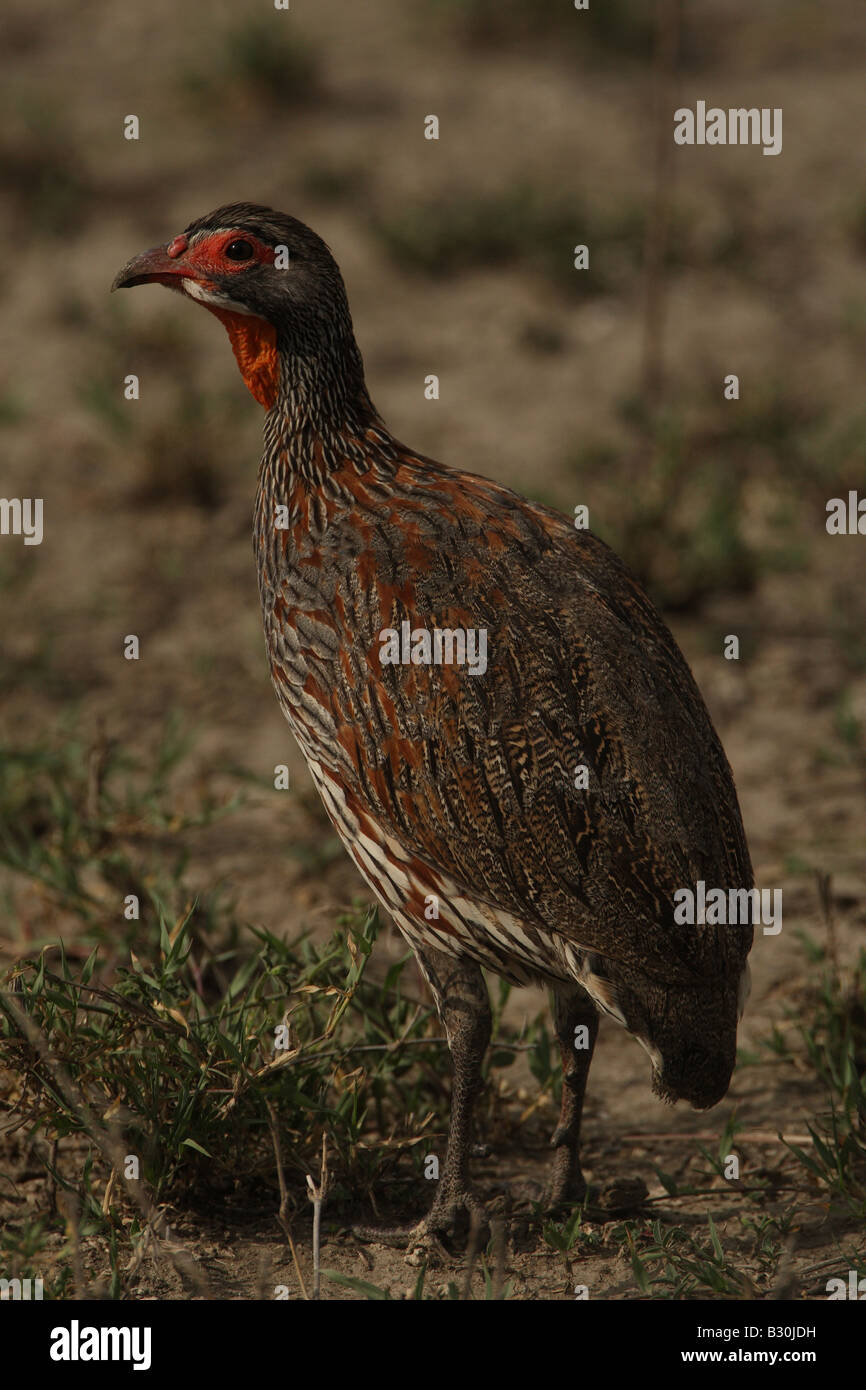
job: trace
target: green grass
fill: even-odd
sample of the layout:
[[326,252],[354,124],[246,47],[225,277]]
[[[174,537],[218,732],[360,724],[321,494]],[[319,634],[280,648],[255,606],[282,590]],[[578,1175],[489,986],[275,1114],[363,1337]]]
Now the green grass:
[[860,1221],[866,1219],[866,1063],[866,950],[862,949],[852,969],[843,973],[831,959],[826,959],[820,982],[811,990],[807,1001],[809,1022],[800,1024],[799,1032],[807,1062],[825,1092],[825,1103],[807,1127],[813,1141],[811,1152],[795,1144],[790,1147],[815,1184]]
[[[385,987],[364,989],[355,1018],[365,1023],[348,1038],[334,1039],[340,1020],[359,990],[377,926],[372,913],[317,949],[304,940],[289,945],[264,932],[256,933],[257,947],[210,952],[197,927],[195,905],[172,926],[161,916],[158,953],[131,953],[104,984],[107,951],[95,947],[83,965],[72,967],[62,948],[53,969],[54,951],[19,964],[13,976],[14,991],[2,1000],[6,1062],[22,1075],[29,1095],[28,1124],[50,1143],[72,1136],[86,1138],[105,1156],[98,1140],[107,1138],[95,1116],[118,1115],[125,1152],[140,1155],[142,1179],[154,1200],[194,1191],[199,1202],[211,1187],[243,1171],[250,1188],[274,1170],[268,1103],[273,1102],[280,1115],[283,1160],[301,1201],[303,1181],[326,1135],[337,1175],[332,1201],[348,1198],[369,1179],[376,1156],[360,1142],[368,1108],[378,1109],[380,1124],[403,1131],[402,1116],[423,1108],[424,1096],[403,1084],[413,1054],[394,1055],[390,1044],[421,1039],[429,1014],[404,998],[399,987],[402,963],[391,971]],[[41,1054],[22,1028],[16,1005],[42,1037],[48,1052]],[[217,998],[213,986],[216,966],[228,985]],[[275,1029],[286,1027],[286,1048],[275,1048]],[[70,1180],[52,1166],[50,1175],[67,1188]],[[436,1040],[429,1041],[429,1061],[439,1057]],[[373,1048],[358,1070],[359,1049]],[[56,1068],[66,1073],[67,1085],[58,1082]]]
[[[787,1143],[805,1178],[805,1194],[820,1196],[843,1214],[861,1221],[866,1217],[866,1090],[863,1079],[866,1074],[866,949],[861,949],[857,960],[845,970],[836,961],[832,930],[826,945],[801,930],[796,933],[808,962],[809,982],[786,1012],[785,1027],[774,1025],[761,1050],[795,1074],[801,1085],[804,1074],[823,1096],[816,1112],[806,1125],[812,1144]],[[748,1056],[747,1066],[760,1061],[759,1056]]]
[[559,1221],[553,1220],[545,1221],[542,1227],[542,1237],[548,1246],[562,1254],[581,1253],[586,1254],[596,1252],[602,1244],[603,1236],[600,1228],[587,1223],[584,1208],[579,1206],[565,1218]]
[[396,264],[432,277],[448,276],[477,267],[492,268],[509,264],[523,264],[538,270],[560,285],[572,285],[576,293],[593,287],[593,272],[573,270],[573,245],[586,241],[584,214],[572,197],[549,198],[528,184],[515,184],[497,193],[464,195],[405,204],[399,211],[374,219],[373,231]]
[[[161,742],[147,760],[135,760],[104,735],[90,743],[68,728],[55,745],[5,749],[0,760],[0,860],[13,884],[29,884],[54,909],[63,934],[45,933],[0,983],[0,1086],[5,1128],[14,1131],[44,1175],[47,1206],[7,1224],[3,1248],[9,1269],[22,1276],[51,1269],[46,1298],[83,1292],[79,1250],[88,1241],[104,1253],[102,1294],[118,1298],[129,1287],[122,1273],[170,1205],[205,1211],[216,1196],[228,1211],[237,1200],[280,1207],[282,1171],[291,1212],[308,1209],[305,1181],[326,1141],[331,1175],[326,1216],[331,1225],[373,1202],[419,1215],[429,1197],[422,1165],[426,1152],[444,1152],[448,1091],[442,1077],[447,1049],[430,1008],[406,988],[408,952],[375,984],[365,975],[378,924],[377,914],[362,907],[343,918],[328,942],[286,941],[238,920],[231,901],[218,885],[197,898],[187,883],[187,855],[197,832],[244,809],[243,792],[216,800],[197,779],[195,795],[179,791],[193,741],[176,719],[168,719]],[[488,1069],[511,1065],[519,1043],[500,1021],[509,992],[503,984],[495,1008],[496,1034]],[[126,921],[122,907],[129,893],[140,897],[140,917]],[[138,1178],[124,1176],[130,1154],[140,1161]],[[6,889],[14,934],[16,895]],[[67,1212],[77,1213],[72,1235]]]
[[[161,741],[148,759],[135,760],[105,736],[89,742],[69,727],[55,745],[5,749],[0,760],[0,865],[55,907],[63,938],[49,934],[18,962],[0,986],[0,1091],[5,1119],[44,1176],[44,1195],[36,1212],[8,1220],[1,1252],[10,1275],[46,1277],[46,1297],[129,1295],[128,1274],[170,1208],[206,1211],[216,1198],[229,1214],[237,1202],[280,1208],[282,1172],[290,1214],[308,1209],[305,1181],[326,1141],[331,1175],[326,1214],[328,1230],[373,1204],[420,1216],[430,1194],[422,1172],[425,1153],[444,1152],[448,1091],[442,1080],[447,1049],[429,1006],[420,1003],[406,983],[407,953],[374,984],[366,973],[379,918],[363,908],[347,916],[328,942],[286,941],[241,923],[219,885],[197,899],[187,884],[187,855],[197,832],[242,810],[249,777],[239,778],[243,790],[217,801],[196,778],[196,795],[179,792],[193,740],[176,719],[168,719]],[[537,1029],[521,1044],[501,1023],[509,989],[504,983],[494,997],[495,1037],[487,1072],[512,1065],[516,1046],[536,1046]],[[88,1282],[81,1267],[83,1249],[101,1252],[99,1281]],[[549,1089],[556,1070],[544,1035],[538,1061]],[[140,897],[140,918],[125,921],[122,904],[131,892]],[[130,1154],[141,1164],[137,1179],[124,1175]],[[487,1113],[496,1107],[493,1081]]]
[[[60,907],[74,915],[85,942],[134,942],[158,932],[160,910],[178,915],[190,895],[181,880],[186,860],[181,836],[234,811],[241,803],[240,793],[217,800],[207,791],[181,811],[171,779],[190,750],[191,741],[177,717],[169,716],[152,759],[147,764],[127,753],[115,740],[100,735],[89,744],[68,727],[56,744],[0,748],[0,864],[37,885]],[[122,906],[128,894],[137,896],[141,906],[141,920],[124,920]],[[136,847],[159,848],[156,869]],[[201,909],[206,916],[211,909],[207,903]]]
[[[607,211],[593,210],[571,192],[552,192],[536,184],[531,177],[516,178],[505,187],[485,192],[463,191],[413,202],[405,200],[398,211],[381,213],[371,219],[371,231],[394,262],[403,269],[437,279],[461,274],[472,269],[522,268],[543,278],[556,290],[580,298],[608,292],[627,282],[632,284],[644,261],[645,213],[634,200]],[[589,268],[574,268],[574,248],[580,244],[589,247]]]
[[268,17],[244,23],[231,29],[225,37],[225,69],[230,81],[234,81],[260,96],[283,105],[302,105],[315,94],[318,84],[319,65],[311,47],[297,38],[296,34],[281,23],[282,16],[273,14]]
[[23,403],[15,393],[7,390],[0,393],[0,427],[6,427],[16,425],[26,418],[27,411]]
[[[239,919],[219,883],[198,898],[188,884],[187,855],[195,835],[216,820],[242,814],[250,777],[238,775],[239,791],[216,800],[188,771],[193,740],[178,720],[168,719],[160,744],[145,761],[131,758],[103,736],[90,743],[68,727],[56,744],[5,750],[0,762],[0,865],[55,907],[64,932],[44,934],[15,964],[0,987],[0,1090],[5,1125],[45,1177],[37,1206],[7,1218],[0,1249],[10,1276],[46,1278],[46,1297],[130,1296],[133,1270],[170,1211],[207,1212],[216,1200],[228,1221],[252,1202],[277,1216],[284,1182],[287,1221],[309,1210],[305,1182],[326,1143],[330,1180],[324,1218],[326,1235],[370,1209],[414,1219],[429,1202],[424,1155],[443,1152],[448,1106],[446,1049],[431,1009],[418,1000],[407,953],[375,981],[368,970],[379,918],[361,905],[338,921],[328,941],[284,940]],[[850,974],[838,970],[829,947],[802,936],[813,983],[763,1049],[779,1068],[807,1069],[825,1098],[808,1124],[812,1145],[790,1142],[778,1169],[764,1170],[747,1157],[738,1183],[720,1181],[728,1153],[748,1149],[733,1110],[721,1117],[717,1144],[695,1144],[658,1172],[655,1219],[598,1221],[579,1208],[554,1221],[529,1204],[542,1247],[563,1264],[563,1288],[583,1282],[574,1260],[625,1257],[637,1298],[760,1298],[771,1290],[800,1211],[818,1198],[832,1208],[844,1251],[847,1223],[866,1217],[863,1068],[866,1061],[866,951]],[[561,1065],[544,1014],[518,1035],[503,1022],[511,990],[492,981],[494,1027],[480,1121],[500,1151],[548,1129],[561,1089]],[[493,1239],[464,1280],[432,1287],[423,1269],[409,1295],[330,1270],[333,1284],[372,1300],[513,1297],[502,1249]],[[524,1051],[534,1083],[529,1101],[508,1082],[517,1051]],[[128,923],[119,908],[129,891],[141,895],[141,916]],[[697,1199],[706,1217],[687,1217],[677,1203]],[[14,923],[17,895],[6,887],[6,908]],[[137,1179],[124,1172],[131,1154],[141,1163]],[[783,1207],[774,1191],[785,1181]]]
[[290,16],[272,11],[231,26],[214,38],[206,65],[188,69],[182,76],[182,84],[208,120],[213,118],[214,104],[226,113],[251,104],[263,108],[287,109],[307,106],[321,96],[321,65],[318,53],[309,42],[299,37]]
[[719,1230],[708,1213],[706,1237],[697,1238],[681,1226],[664,1227],[660,1221],[653,1221],[648,1231],[627,1222],[621,1233],[630,1252],[632,1269],[638,1289],[647,1297],[676,1300],[708,1298],[723,1299],[741,1299],[754,1297],[754,1286],[726,1251]]
[[[425,1291],[428,1269],[425,1263],[420,1270],[412,1291],[406,1297],[406,1301],[476,1301],[476,1296],[470,1291],[471,1275],[463,1280],[462,1287],[450,1279],[439,1293]],[[361,1279],[330,1270],[322,1270],[323,1275],[333,1284],[359,1294],[369,1301],[397,1301],[389,1286],[383,1287]],[[496,1278],[491,1268],[492,1255],[481,1260],[481,1268],[483,1292],[479,1301],[510,1300],[513,1296],[513,1284],[509,1281],[498,1287]]]
[[[752,402],[724,403],[719,400],[720,387],[697,392],[691,409],[652,409],[638,392],[621,400],[618,411],[627,441],[616,446],[605,438],[589,438],[563,461],[563,472],[573,475],[572,495],[591,504],[590,527],[624,557],[664,610],[685,610],[718,593],[750,593],[762,575],[806,567],[808,528],[801,514],[802,475],[796,467],[789,477],[791,459],[800,458],[803,446],[794,436],[809,414],[805,407],[786,404],[789,396],[771,387]],[[773,478],[776,497],[756,530],[752,486],[758,471]]]

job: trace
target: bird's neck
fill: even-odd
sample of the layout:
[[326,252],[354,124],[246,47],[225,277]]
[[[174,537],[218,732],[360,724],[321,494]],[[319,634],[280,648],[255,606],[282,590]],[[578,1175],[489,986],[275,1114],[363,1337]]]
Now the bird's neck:
[[366,389],[361,356],[352,335],[328,344],[326,348],[281,346],[278,353],[277,396],[266,417],[263,469],[271,474],[271,483],[293,483],[301,479],[314,486],[325,481],[329,474],[344,466],[347,460],[361,453],[369,428],[384,429]]

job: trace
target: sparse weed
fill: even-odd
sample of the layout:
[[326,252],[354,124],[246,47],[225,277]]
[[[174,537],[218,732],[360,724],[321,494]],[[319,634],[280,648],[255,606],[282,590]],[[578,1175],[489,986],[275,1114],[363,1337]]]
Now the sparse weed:
[[719,1299],[738,1299],[755,1297],[753,1284],[725,1252],[719,1232],[712,1218],[707,1215],[708,1239],[698,1241],[682,1227],[672,1226],[665,1229],[659,1221],[652,1222],[649,1232],[626,1222],[615,1235],[628,1250],[637,1286],[646,1297],[666,1299],[714,1298]]

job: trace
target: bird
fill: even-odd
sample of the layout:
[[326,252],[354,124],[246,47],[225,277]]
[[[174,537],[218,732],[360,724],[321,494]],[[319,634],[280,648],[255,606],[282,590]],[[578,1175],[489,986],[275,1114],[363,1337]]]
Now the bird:
[[546,1203],[553,1212],[588,1199],[580,1152],[584,1096],[601,1013],[623,1025],[649,1055],[652,1089],[661,1099],[710,1108],[726,1095],[735,1063],[737,1027],[748,991],[752,920],[682,922],[678,894],[707,885],[727,895],[753,889],[752,868],[731,769],[692,673],[667,625],[623,560],[588,528],[483,476],[445,466],[395,439],[371,401],[341,273],[327,244],[300,220],[259,204],[239,202],[220,207],[124,265],[111,289],[157,283],[199,303],[223,323],[246,386],[266,412],[254,507],[253,542],[270,674],[276,695],[335,830],[368,886],[416,954],[446,1035],[453,1066],[447,1148],[432,1205],[413,1231],[433,1239],[488,1217],[471,1177],[474,1114],[492,1025],[485,970],[517,985],[547,986],[562,1063],[562,1097]]

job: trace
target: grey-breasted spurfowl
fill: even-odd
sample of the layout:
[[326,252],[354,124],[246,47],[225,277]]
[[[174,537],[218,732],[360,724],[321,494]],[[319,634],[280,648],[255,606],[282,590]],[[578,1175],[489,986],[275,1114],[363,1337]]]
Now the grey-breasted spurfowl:
[[491,1027],[482,966],[518,984],[541,980],[552,987],[565,1077],[550,1199],[558,1205],[586,1192],[579,1159],[580,1120],[600,1008],[623,1024],[648,1051],[656,1094],[707,1108],[725,1096],[734,1064],[737,1023],[747,985],[752,926],[683,925],[675,918],[674,893],[699,883],[723,890],[752,888],[752,871],[730,768],[689,668],[664,622],[621,560],[591,532],[483,477],[447,468],[395,440],[370,402],[340,270],[322,239],[294,217],[242,202],[218,209],[124,266],[114,287],[159,282],[204,305],[224,323],[246,384],[266,411],[255,511],[254,543],[270,669],[276,693],[334,826],[366,881],[416,952],[447,1033],[454,1074],[448,1152],[425,1230],[445,1230],[460,1210],[481,1210],[467,1177],[472,1113]]

